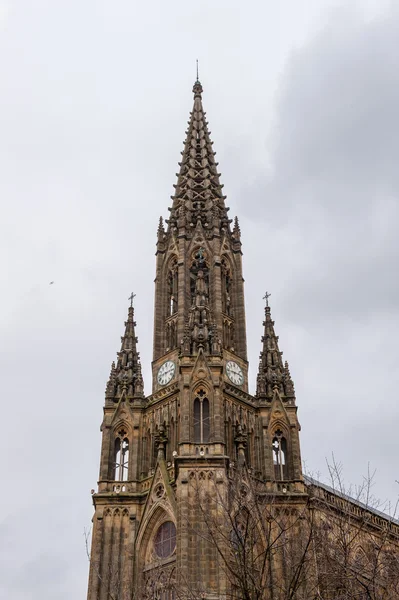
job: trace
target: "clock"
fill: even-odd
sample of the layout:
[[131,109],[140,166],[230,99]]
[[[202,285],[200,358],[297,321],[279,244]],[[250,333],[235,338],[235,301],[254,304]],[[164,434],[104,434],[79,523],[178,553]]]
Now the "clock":
[[226,373],[231,382],[235,385],[240,386],[244,383],[244,375],[242,370],[240,366],[236,362],[232,361],[228,361],[226,364]]
[[163,386],[169,383],[173,378],[175,374],[176,367],[174,362],[169,360],[169,361],[164,362],[158,370],[157,379],[158,384]]

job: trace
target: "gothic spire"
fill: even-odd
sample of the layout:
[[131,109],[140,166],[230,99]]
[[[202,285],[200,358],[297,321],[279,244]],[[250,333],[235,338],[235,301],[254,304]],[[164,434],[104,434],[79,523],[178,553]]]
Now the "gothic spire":
[[163,241],[165,233],[162,216],[160,216],[159,223],[157,231],[157,236],[159,241]]
[[215,228],[229,230],[230,221],[227,216],[227,209],[224,202],[225,198],[222,191],[223,186],[219,181],[220,174],[217,169],[218,164],[215,160],[215,154],[203,108],[202,103],[202,85],[197,79],[193,87],[194,103],[188,124],[180,168],[174,194],[170,217],[168,221],[168,229],[174,231],[181,228],[187,228],[188,232],[194,228],[199,220],[205,229],[211,230]]
[[240,240],[241,236],[241,232],[239,224],[238,218],[236,215],[234,219],[233,235],[234,239],[239,240]]
[[106,398],[113,399],[118,399],[124,390],[128,397],[143,397],[143,383],[140,357],[137,348],[137,344],[138,340],[135,333],[134,308],[130,306],[128,312],[128,318],[125,324],[125,332],[121,339],[121,349],[117,355],[117,362],[112,362],[110,377],[107,384],[106,391]]
[[259,369],[257,379],[257,390],[256,394],[259,399],[268,400],[272,400],[273,394],[273,390],[277,388],[283,400],[291,400],[295,401],[295,394],[293,381],[292,381],[287,360],[283,365],[282,354],[279,349],[278,342],[279,338],[275,333],[274,326],[274,322],[271,317],[270,305],[265,307],[264,335],[262,337],[262,350],[260,354]]

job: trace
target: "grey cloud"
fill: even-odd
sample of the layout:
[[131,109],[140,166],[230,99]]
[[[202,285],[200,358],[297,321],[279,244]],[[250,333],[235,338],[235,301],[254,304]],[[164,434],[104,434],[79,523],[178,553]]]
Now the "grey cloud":
[[[289,362],[296,385],[300,419],[303,425],[302,452],[309,468],[326,475],[326,459],[333,451],[344,464],[347,481],[359,481],[359,472],[366,473],[368,460],[377,471],[374,493],[394,499],[397,494],[395,455],[397,451],[396,430],[399,420],[396,392],[399,381],[397,372],[399,321],[399,286],[396,274],[399,261],[399,183],[397,166],[399,119],[397,110],[399,90],[397,40],[399,36],[399,12],[393,9],[389,15],[365,21],[361,14],[342,9],[335,13],[320,34],[293,53],[282,75],[276,100],[273,125],[267,138],[268,152],[264,154],[264,168],[252,174],[252,183],[241,185],[241,210],[246,217],[243,228],[246,279],[257,291],[260,299],[264,287],[272,291],[271,301],[281,348]],[[250,317],[249,324],[251,363],[255,369],[261,316],[257,323]],[[251,316],[259,302],[247,297]],[[254,238],[264,238],[262,250],[253,242]],[[246,242],[246,231],[251,231],[251,240]]]
[[399,16],[396,10],[389,16],[364,23],[359,16],[351,22],[342,8],[339,20],[336,16],[315,39],[293,55],[281,81],[274,126],[271,135],[271,168],[268,174],[254,179],[248,194],[252,213],[265,219],[271,238],[279,237],[281,228],[291,237],[299,236],[302,245],[296,248],[302,258],[288,283],[298,308],[307,302],[312,305],[312,317],[334,313],[374,311],[378,307],[384,311],[396,312],[398,307],[398,278],[393,275],[399,258],[398,228],[399,208],[399,179],[397,165],[399,150],[399,118],[397,109],[399,96],[399,58],[396,49],[399,32]]

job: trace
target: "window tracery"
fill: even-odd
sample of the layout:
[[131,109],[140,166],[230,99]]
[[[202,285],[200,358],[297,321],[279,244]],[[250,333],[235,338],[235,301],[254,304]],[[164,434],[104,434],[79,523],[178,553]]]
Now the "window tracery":
[[145,600],[176,600],[176,598],[174,570],[169,571],[162,569],[156,569],[148,574],[147,573],[145,587]]
[[354,562],[354,566],[355,570],[363,574],[367,573],[368,562],[366,554],[362,548],[358,548],[355,554]]
[[197,396],[194,401],[194,443],[209,443],[210,426],[209,405],[209,401],[204,390],[200,389],[197,394]]
[[221,262],[222,294],[222,310],[226,315],[231,316],[231,296],[232,292],[231,287],[231,283],[232,283],[230,270],[227,259],[223,258]]
[[154,539],[154,551],[157,558],[161,559],[165,559],[172,555],[175,550],[176,546],[176,527],[172,521],[166,521],[162,523],[158,529]]
[[177,259],[175,258],[171,261],[168,273],[167,282],[168,295],[167,296],[168,306],[167,315],[170,316],[176,313],[178,308],[178,268]]
[[128,481],[129,461],[129,441],[127,437],[127,433],[125,429],[121,428],[118,432],[117,436],[115,440],[114,451],[114,460],[113,479],[116,481]]
[[279,429],[275,432],[272,444],[274,471],[276,480],[282,480],[287,479],[287,443],[282,431]]

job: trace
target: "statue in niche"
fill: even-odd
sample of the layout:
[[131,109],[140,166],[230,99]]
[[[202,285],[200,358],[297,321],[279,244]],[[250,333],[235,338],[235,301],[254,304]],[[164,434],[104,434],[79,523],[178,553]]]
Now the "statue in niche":
[[198,294],[207,297],[209,290],[209,273],[207,264],[205,258],[205,250],[201,246],[195,253],[193,257],[194,260],[190,269],[190,280],[191,302],[192,306],[197,304],[197,298]]
[[204,306],[206,302],[207,292],[207,284],[204,276],[204,272],[201,270],[199,270],[197,275],[196,284],[196,297],[195,302],[196,306]]
[[196,253],[194,258],[196,259],[197,264],[200,268],[205,265],[204,248],[200,247]]
[[227,292],[226,297],[226,314],[230,316],[230,310],[231,300],[229,295]]
[[223,312],[229,316],[232,316],[231,305],[231,280],[230,273],[226,259],[222,259],[221,269],[222,283],[222,308]]
[[195,284],[195,294],[190,312],[190,326],[192,334],[192,350],[194,354],[201,345],[207,353],[210,351],[210,339],[208,321],[209,306],[208,305],[208,287],[204,272],[201,268],[197,273]]

